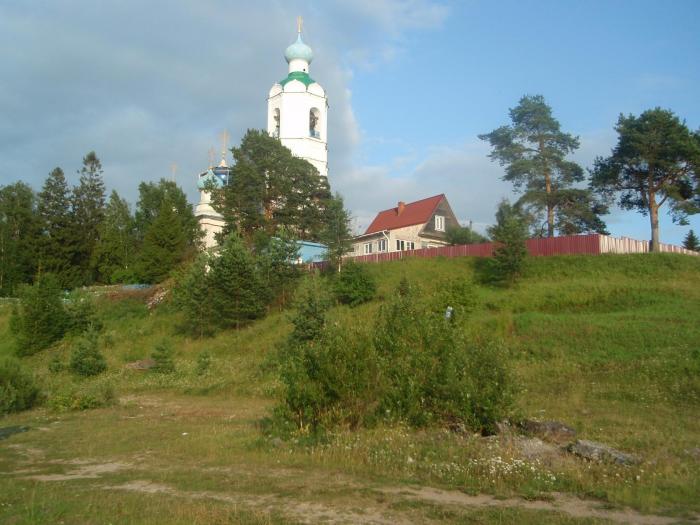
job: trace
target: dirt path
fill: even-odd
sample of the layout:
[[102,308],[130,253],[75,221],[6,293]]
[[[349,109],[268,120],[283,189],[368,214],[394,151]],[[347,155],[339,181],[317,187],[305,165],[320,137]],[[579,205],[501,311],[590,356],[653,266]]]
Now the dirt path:
[[[36,448],[24,451],[24,460],[19,463],[25,467],[31,462],[32,471],[20,468],[10,474],[19,478],[42,482],[69,482],[75,480],[95,480],[89,487],[99,490],[135,492],[145,494],[159,494],[194,500],[212,500],[261,511],[279,513],[302,523],[360,523],[380,525],[426,522],[422,517],[419,521],[410,509],[397,510],[397,503],[409,501],[456,510],[468,510],[488,508],[509,508],[561,513],[574,518],[593,518],[621,524],[660,525],[671,525],[679,521],[673,517],[643,514],[631,509],[603,509],[600,502],[582,499],[559,493],[548,494],[552,500],[498,499],[489,495],[469,495],[461,492],[425,487],[376,486],[353,478],[335,477],[331,475],[309,476],[289,469],[271,470],[264,474],[278,480],[288,480],[290,485],[302,484],[303,490],[294,490],[294,496],[274,492],[264,493],[251,493],[235,491],[207,491],[183,490],[171,484],[157,483],[148,479],[155,469],[146,464],[135,465],[121,460],[96,462],[86,459],[76,459],[68,461],[48,460]],[[110,475],[132,473],[134,478],[126,482],[110,483]],[[338,489],[337,493],[317,498],[314,489],[320,486],[329,489]],[[41,473],[42,468],[54,468],[59,464],[66,470],[61,473]]]

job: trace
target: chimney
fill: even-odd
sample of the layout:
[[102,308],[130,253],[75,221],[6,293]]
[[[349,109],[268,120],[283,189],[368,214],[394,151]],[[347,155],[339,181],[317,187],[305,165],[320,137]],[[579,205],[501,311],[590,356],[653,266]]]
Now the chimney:
[[398,202],[397,211],[397,216],[400,216],[403,212],[405,208],[405,202],[401,201]]

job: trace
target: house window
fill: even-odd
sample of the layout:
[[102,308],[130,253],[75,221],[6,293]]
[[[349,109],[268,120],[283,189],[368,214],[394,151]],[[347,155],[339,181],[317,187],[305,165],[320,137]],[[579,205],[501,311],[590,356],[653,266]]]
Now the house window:
[[372,252],[372,242],[370,242],[364,244],[364,254],[371,254]]
[[410,250],[414,250],[415,248],[415,243],[411,241],[396,240],[396,250],[399,251]]
[[445,231],[445,220],[444,216],[436,215],[435,216],[435,230],[438,231]]
[[379,239],[378,242],[378,252],[386,252],[388,247],[388,243],[386,239]]

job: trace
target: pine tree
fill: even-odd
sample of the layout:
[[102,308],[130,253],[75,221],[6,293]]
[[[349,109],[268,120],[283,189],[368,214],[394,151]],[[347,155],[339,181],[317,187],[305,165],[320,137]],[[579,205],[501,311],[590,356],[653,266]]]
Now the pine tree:
[[136,256],[136,237],[134,220],[130,212],[128,203],[118,195],[117,191],[112,191],[109,201],[105,210],[105,218],[99,228],[99,238],[94,250],[92,265],[97,271],[99,281],[108,283],[127,282],[134,279],[135,275],[134,263]]
[[[584,179],[584,172],[578,164],[566,160],[566,156],[579,149],[579,138],[561,131],[559,122],[553,117],[551,109],[541,95],[522,97],[516,107],[510,110],[511,125],[500,127],[490,133],[479,135],[479,139],[488,141],[493,148],[490,158],[499,162],[506,170],[503,180],[512,182],[517,190],[522,190],[523,194],[519,204],[537,213],[544,212],[547,236],[552,237],[559,226],[565,226],[569,234],[575,226],[576,234],[588,231],[601,232],[605,227],[598,215],[607,212],[607,208],[597,201],[590,190],[579,190],[576,195],[577,207],[570,206],[571,194],[567,199],[563,192]],[[568,218],[557,217],[565,212]],[[570,220],[576,211],[576,220]]]
[[163,281],[170,273],[185,258],[187,246],[187,237],[177,213],[176,209],[169,200],[164,199],[158,214],[146,232],[141,250],[138,271],[138,275],[144,282],[153,283]]
[[320,241],[327,246],[326,257],[331,267],[340,271],[343,257],[352,249],[352,238],[349,225],[350,221],[350,215],[344,207],[343,198],[337,193],[334,198],[328,200],[326,204],[325,217],[324,221],[325,225],[320,236]]
[[618,204],[624,209],[634,209],[649,217],[651,229],[651,251],[659,251],[659,210],[666,203],[672,219],[682,224],[687,220],[687,215],[700,212],[700,134],[694,133],[672,111],[656,108],[644,112],[638,117],[620,115],[616,127],[618,142],[609,157],[596,159],[591,178],[591,186],[602,195],[608,198],[619,196]]
[[162,179],[156,183],[152,182],[142,182],[139,186],[139,195],[134,218],[137,238],[139,242],[143,241],[148,230],[159,214],[164,201],[168,201],[175,212],[181,224],[188,246],[196,246],[201,236],[201,231],[192,207],[182,189],[173,181]]
[[151,369],[153,372],[169,374],[175,372],[175,366],[173,358],[173,349],[170,343],[164,340],[157,344],[151,356],[155,363]]
[[183,313],[181,324],[183,329],[189,333],[201,337],[212,335],[215,331],[219,324],[219,316],[213,305],[213,288],[211,276],[209,271],[210,257],[205,251],[197,257],[189,267],[181,272],[176,278],[176,284],[173,290],[175,304]]
[[527,237],[527,223],[523,218],[521,210],[516,206],[504,200],[500,203],[496,214],[497,224],[488,229],[489,234],[493,240],[499,244],[493,255],[493,265],[496,279],[507,284],[511,284],[521,275],[528,252],[525,245]]
[[99,238],[99,228],[104,219],[105,207],[105,187],[102,176],[103,171],[101,164],[94,151],[90,151],[83,159],[83,166],[79,172],[80,178],[78,186],[74,188],[71,200],[73,215],[73,234],[76,247],[73,263],[79,269],[82,283],[87,284],[93,283],[97,274],[91,264],[93,260],[93,253]]
[[691,229],[686,236],[683,242],[683,247],[689,250],[696,251],[700,251],[700,241],[692,229]]
[[270,297],[270,291],[261,277],[255,259],[238,236],[232,233],[222,246],[217,257],[211,263],[210,277],[213,290],[212,304],[217,314],[219,324],[224,327],[238,327],[240,324],[264,316]]
[[30,283],[36,271],[36,264],[40,227],[35,212],[35,197],[31,188],[22,182],[17,183],[0,188],[0,295],[13,295],[20,284]]
[[44,274],[31,286],[27,286],[21,291],[19,306],[13,313],[11,321],[11,329],[15,336],[17,344],[17,354],[22,355],[29,355],[46,348],[63,337],[68,327],[68,318],[61,299],[61,288],[56,277],[50,274]]
[[77,280],[77,273],[72,266],[74,246],[74,240],[70,204],[69,191],[63,171],[60,167],[56,167],[48,176],[38,197],[38,204],[37,208],[41,233],[39,244],[39,254],[38,269],[39,273],[53,273],[58,279],[62,287],[69,288],[75,285]]

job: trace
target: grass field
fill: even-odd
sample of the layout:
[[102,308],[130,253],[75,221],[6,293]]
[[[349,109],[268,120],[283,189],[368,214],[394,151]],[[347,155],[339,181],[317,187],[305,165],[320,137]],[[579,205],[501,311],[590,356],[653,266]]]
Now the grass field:
[[[398,426],[337,432],[322,443],[309,444],[268,439],[259,428],[281,393],[271,357],[290,330],[289,313],[276,311],[248,327],[200,340],[187,339],[176,330],[178,314],[165,305],[150,313],[140,298],[100,299],[99,308],[105,325],[101,341],[110,369],[97,378],[80,380],[65,372],[49,373],[49,363],[57,356],[67,362],[71,340],[24,360],[36,373],[48,399],[43,407],[0,419],[0,427],[26,426],[30,429],[0,441],[0,522],[5,523],[495,523],[695,523],[700,510],[700,258],[663,254],[658,255],[532,258],[526,278],[510,290],[481,285],[485,262],[473,258],[412,260],[368,266],[379,284],[378,299],[357,308],[335,307],[328,314],[333,322],[370,331],[378,308],[404,277],[430,294],[452,278],[474,279],[475,312],[457,321],[472,337],[503,339],[519,386],[515,416],[563,421],[577,429],[580,438],[600,441],[643,458],[640,465],[627,467],[590,463],[565,455],[529,455],[508,438],[456,434],[443,429],[414,430]],[[125,369],[125,363],[148,357],[156,344],[166,338],[176,347],[176,374],[162,375]],[[117,402],[103,409],[67,411],[68,400],[114,390]],[[0,354],[12,352],[13,343],[8,330],[9,304],[0,304]],[[205,350],[212,355],[212,368],[203,376],[195,374],[197,356]]]

